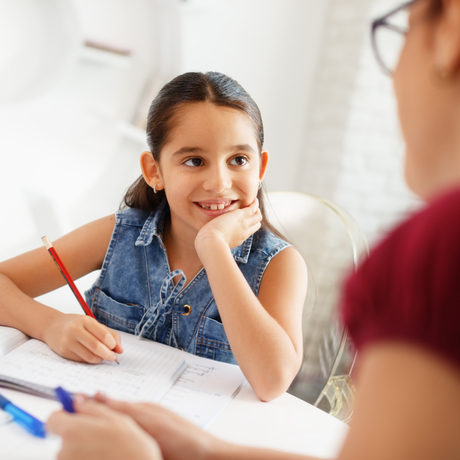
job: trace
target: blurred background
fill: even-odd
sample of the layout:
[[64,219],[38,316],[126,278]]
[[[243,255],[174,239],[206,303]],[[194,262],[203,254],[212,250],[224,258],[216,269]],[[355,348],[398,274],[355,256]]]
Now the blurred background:
[[289,190],[306,192],[330,199],[347,210],[358,221],[370,244],[420,203],[404,185],[402,165],[403,143],[399,132],[391,80],[381,73],[372,55],[369,32],[371,19],[391,9],[397,2],[389,0],[0,0],[0,189],[2,205],[0,233],[0,260],[41,245],[40,238],[45,234],[52,240],[84,223],[116,211],[126,189],[140,174],[138,155],[147,148],[144,129],[147,110],[158,89],[175,76],[186,71],[218,70],[238,80],[259,105],[264,119],[267,149],[271,156],[265,184],[268,191]]

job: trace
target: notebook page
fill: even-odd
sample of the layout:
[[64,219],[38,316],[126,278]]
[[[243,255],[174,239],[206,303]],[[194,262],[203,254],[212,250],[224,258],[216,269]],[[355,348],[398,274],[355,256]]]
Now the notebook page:
[[10,381],[23,384],[32,390],[39,391],[44,387],[53,389],[58,386],[62,386],[72,393],[79,392],[91,395],[99,391],[114,398],[132,401],[158,401],[171,386],[186,366],[184,359],[180,356],[168,353],[154,342],[139,341],[133,336],[123,336],[124,353],[119,356],[120,366],[114,362],[106,362],[96,365],[79,363],[65,359],[52,352],[47,345],[37,340],[32,339],[0,359],[0,380]]
[[16,329],[9,327],[4,326],[0,326],[0,357],[5,355],[30,339],[27,335]]
[[220,362],[213,361],[193,355],[188,354],[185,358],[187,362],[187,368],[159,402],[163,406],[190,420],[202,428],[207,428],[215,418],[234,397],[239,391],[246,379],[238,366]]

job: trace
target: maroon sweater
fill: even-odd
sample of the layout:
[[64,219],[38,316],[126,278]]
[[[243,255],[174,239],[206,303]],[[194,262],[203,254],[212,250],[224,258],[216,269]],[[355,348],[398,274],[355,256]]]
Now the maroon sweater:
[[407,341],[429,349],[447,358],[460,369],[460,189],[456,189],[434,200],[422,210],[397,227],[375,248],[356,274],[352,275],[346,283],[342,309],[344,322],[357,349],[361,349],[372,342],[393,339]]

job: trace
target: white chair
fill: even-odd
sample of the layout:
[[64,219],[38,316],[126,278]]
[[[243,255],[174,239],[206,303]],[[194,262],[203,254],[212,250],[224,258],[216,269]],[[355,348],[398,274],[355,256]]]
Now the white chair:
[[308,268],[308,288],[303,317],[304,356],[301,368],[288,392],[324,410],[343,421],[348,422],[352,416],[354,396],[354,387],[350,374],[353,366],[355,355],[347,338],[347,334],[340,322],[337,310],[343,281],[346,275],[356,269],[368,252],[366,241],[362,232],[352,217],[344,210],[327,200],[303,193],[291,192],[268,192],[266,210],[270,222],[299,250],[305,260]]

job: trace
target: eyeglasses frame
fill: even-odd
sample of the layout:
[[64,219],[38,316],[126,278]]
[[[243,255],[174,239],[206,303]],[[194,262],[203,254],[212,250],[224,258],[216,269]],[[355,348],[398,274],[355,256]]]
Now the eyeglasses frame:
[[388,20],[390,17],[414,3],[419,0],[411,0],[406,2],[395,8],[381,17],[374,20],[371,25],[371,42],[374,55],[381,69],[386,75],[391,77],[393,75],[393,71],[388,68],[381,57],[377,44],[376,37],[376,32],[379,27],[384,27],[399,33],[403,35],[407,34],[408,30],[402,28],[388,22]]

